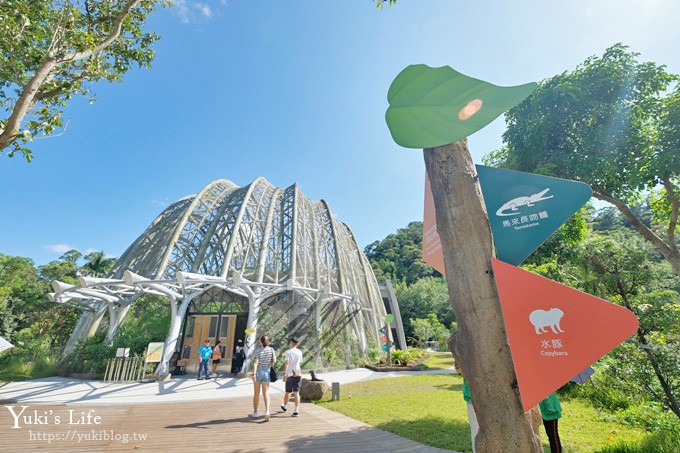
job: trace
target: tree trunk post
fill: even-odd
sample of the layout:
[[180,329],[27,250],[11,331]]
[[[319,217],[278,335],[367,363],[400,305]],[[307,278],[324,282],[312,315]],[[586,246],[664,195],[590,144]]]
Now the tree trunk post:
[[424,150],[424,158],[435,203],[437,224],[444,254],[447,282],[452,306],[458,325],[452,353],[458,358],[469,385],[480,428],[475,444],[477,452],[543,452],[539,440],[532,430],[529,419],[523,411],[517,388],[517,382],[496,287],[492,272],[491,259],[494,255],[493,239],[475,168],[467,146],[467,139],[463,139],[448,145]]

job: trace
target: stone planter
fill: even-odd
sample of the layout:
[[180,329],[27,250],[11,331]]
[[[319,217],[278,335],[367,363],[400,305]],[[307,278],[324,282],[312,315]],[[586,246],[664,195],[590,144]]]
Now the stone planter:
[[329,386],[326,381],[312,381],[304,378],[301,380],[300,393],[300,398],[307,401],[318,400],[322,399],[325,394],[328,390]]

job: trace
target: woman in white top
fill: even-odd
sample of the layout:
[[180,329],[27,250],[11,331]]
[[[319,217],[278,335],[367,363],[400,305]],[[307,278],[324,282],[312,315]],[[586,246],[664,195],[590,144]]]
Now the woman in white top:
[[265,421],[268,422],[270,417],[270,413],[269,409],[270,405],[269,387],[270,383],[270,369],[276,362],[275,350],[269,346],[271,340],[267,335],[263,335],[260,339],[262,347],[256,349],[253,355],[253,378],[254,389],[253,406],[254,412],[248,416],[254,418],[259,417],[258,411],[260,391],[262,394],[265,405]]

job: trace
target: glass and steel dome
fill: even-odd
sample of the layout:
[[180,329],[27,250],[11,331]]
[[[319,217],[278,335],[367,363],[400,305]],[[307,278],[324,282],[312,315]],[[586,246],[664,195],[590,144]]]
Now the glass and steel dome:
[[[379,330],[383,325],[386,311],[373,271],[349,227],[335,219],[326,201],[311,201],[303,195],[297,184],[278,189],[263,178],[258,178],[249,185],[240,187],[225,179],[215,180],[197,194],[185,197],[169,205],[132,244],[116,262],[111,278],[122,279],[126,270],[153,280],[174,279],[183,272],[226,278],[237,272],[247,282],[287,286],[284,290],[258,304],[257,317],[257,335],[266,333],[279,340],[279,347],[285,346],[285,337],[292,335],[303,337],[307,343],[307,349],[315,349],[317,354],[316,365],[327,366],[356,363],[371,349],[379,349]],[[218,296],[213,291],[203,298],[204,303]],[[332,293],[345,296],[333,299]]]

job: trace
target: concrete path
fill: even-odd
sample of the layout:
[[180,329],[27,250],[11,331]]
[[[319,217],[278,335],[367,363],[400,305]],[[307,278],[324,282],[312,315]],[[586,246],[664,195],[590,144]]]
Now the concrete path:
[[[0,383],[0,402],[45,403],[75,404],[79,403],[96,404],[157,403],[239,398],[252,395],[252,381],[248,379],[239,379],[229,375],[211,379],[198,381],[193,375],[174,377],[168,381],[154,382],[117,384],[69,378],[53,377],[8,383]],[[376,372],[362,368],[325,373],[317,375],[328,382],[338,382],[342,384],[382,378],[389,378],[427,374],[454,374],[455,370],[431,370],[411,372]],[[278,395],[284,392],[284,382],[280,380],[271,386],[270,394]]]

